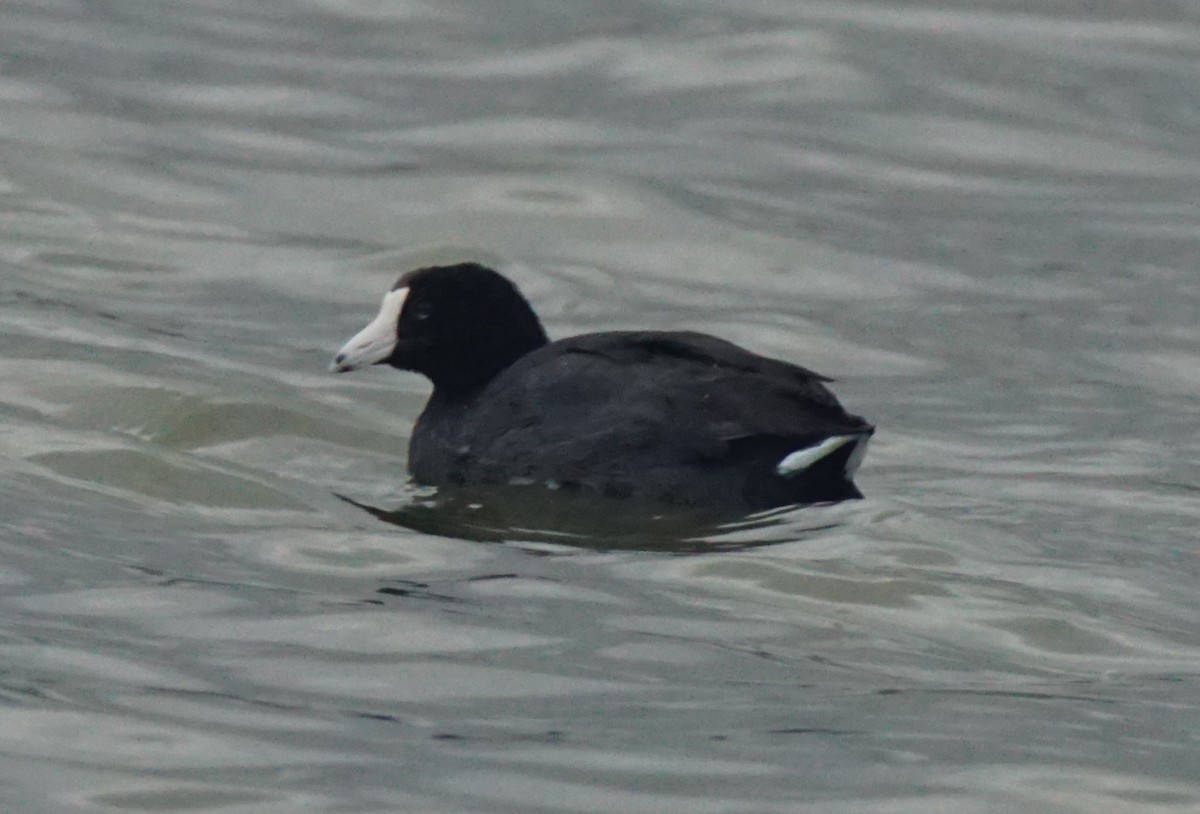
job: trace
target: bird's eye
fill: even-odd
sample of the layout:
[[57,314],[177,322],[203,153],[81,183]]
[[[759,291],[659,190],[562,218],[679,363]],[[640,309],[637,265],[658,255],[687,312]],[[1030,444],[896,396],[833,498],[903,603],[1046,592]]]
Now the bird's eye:
[[425,321],[429,319],[431,315],[431,308],[426,304],[417,304],[411,314],[413,319],[417,321]]

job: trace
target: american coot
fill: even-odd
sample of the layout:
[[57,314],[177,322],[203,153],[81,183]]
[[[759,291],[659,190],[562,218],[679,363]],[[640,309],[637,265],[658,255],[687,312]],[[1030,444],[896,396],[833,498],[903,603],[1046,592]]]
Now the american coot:
[[508,279],[481,264],[466,264],[418,269],[402,276],[385,296],[378,316],[342,347],[330,368],[339,373],[381,363],[427,376],[434,390],[411,435],[408,462],[414,480],[429,485],[531,484],[681,505],[755,509],[862,497],[851,480],[874,428],[862,418],[847,413],[823,383],[830,380],[799,366],[756,355],[724,340],[694,332],[620,331],[587,334],[550,342],[529,303]]

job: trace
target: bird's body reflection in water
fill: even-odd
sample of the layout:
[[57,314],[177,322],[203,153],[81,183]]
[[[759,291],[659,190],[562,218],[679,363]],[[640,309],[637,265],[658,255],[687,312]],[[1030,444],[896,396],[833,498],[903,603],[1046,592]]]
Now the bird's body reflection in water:
[[590,493],[504,487],[472,487],[424,492],[392,508],[371,505],[340,494],[335,496],[386,523],[422,533],[485,542],[554,544],[582,549],[642,551],[687,554],[748,549],[796,541],[839,526],[824,514],[808,523],[801,522],[805,506],[784,507],[742,516],[715,508],[665,507],[659,503],[612,499]]

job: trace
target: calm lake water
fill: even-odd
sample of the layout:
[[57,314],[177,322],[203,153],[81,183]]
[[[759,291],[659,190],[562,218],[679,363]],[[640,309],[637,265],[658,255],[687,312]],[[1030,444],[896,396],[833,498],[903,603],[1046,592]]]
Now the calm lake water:
[[[1200,14],[1182,4],[1083,5],[1011,0],[938,3],[624,0],[574,2],[10,0],[0,11],[0,807],[7,812],[722,812],[1200,812],[1200,277]],[[382,291],[406,268],[468,256],[501,266],[525,288],[554,336],[613,327],[699,328],[837,377],[838,396],[881,428],[858,478],[866,501],[773,514],[676,544],[651,535],[595,542],[513,531],[473,536],[434,523],[387,524],[354,504],[400,509],[418,500],[403,478],[406,437],[428,391],[422,379],[379,369],[341,378],[325,373],[332,352],[373,314]]]

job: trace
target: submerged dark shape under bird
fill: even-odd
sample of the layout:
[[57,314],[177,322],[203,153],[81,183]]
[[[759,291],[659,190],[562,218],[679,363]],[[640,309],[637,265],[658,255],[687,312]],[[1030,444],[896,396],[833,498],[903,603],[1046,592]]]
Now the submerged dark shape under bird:
[[421,373],[432,381],[433,391],[411,434],[408,463],[414,481],[434,486],[532,485],[677,505],[733,508],[750,511],[785,505],[861,498],[852,478],[875,428],[862,418],[846,412],[825,385],[829,380],[803,367],[757,355],[721,339],[699,333],[663,331],[610,331],[549,341],[533,309],[511,281],[481,264],[465,264],[417,269],[402,276],[385,296],[377,317],[341,348],[331,368],[339,373],[378,363]]

